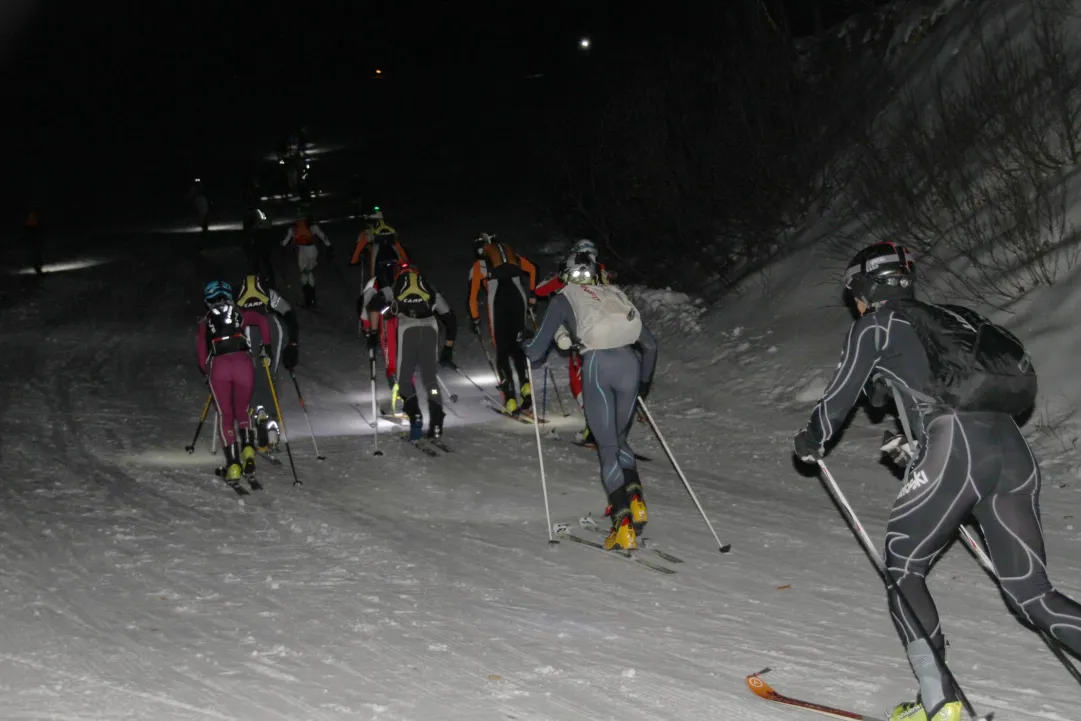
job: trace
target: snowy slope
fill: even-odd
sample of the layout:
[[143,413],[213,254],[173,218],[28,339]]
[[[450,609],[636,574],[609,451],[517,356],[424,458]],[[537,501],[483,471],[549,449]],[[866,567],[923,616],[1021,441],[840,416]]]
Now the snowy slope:
[[[876,713],[914,690],[871,568],[816,481],[800,476],[791,466],[787,439],[804,417],[814,389],[792,396],[826,374],[844,318],[839,306],[813,314],[731,321],[662,302],[680,299],[653,292],[650,316],[665,345],[652,409],[732,554],[721,556],[659,448],[643,427],[634,430],[635,447],[656,460],[643,465],[653,519],[648,533],[687,561],[670,577],[573,544],[548,547],[532,429],[480,409],[478,392],[452,375],[445,380],[460,397],[446,437],[455,453],[433,460],[381,433],[384,458],[372,458],[370,432],[353,403],[367,412],[367,373],[345,290],[327,266],[320,267],[323,311],[300,317],[305,340],[299,376],[326,462],[317,463],[292,389],[283,383],[281,393],[303,489],[293,489],[287,467],[261,470],[267,490],[240,502],[212,476],[206,436],[194,457],[184,453],[205,395],[191,356],[199,288],[208,277],[236,277],[238,254],[224,249],[205,251],[196,263],[166,245],[147,245],[139,257],[49,277],[4,316],[0,376],[0,599],[0,718],[7,719],[555,719],[799,719],[803,712],[772,707],[748,693],[742,677],[769,664],[779,691]],[[945,558],[934,580],[949,627],[954,667],[980,706],[1019,710],[1012,719],[1074,718],[1074,688],[1036,638],[1010,619],[989,582],[963,552]],[[568,523],[603,506],[593,455],[561,441],[544,440],[553,518]],[[834,468],[873,532],[880,532],[895,486],[874,456],[874,431],[857,422]],[[437,265],[437,252],[470,237],[464,227],[411,227],[415,254],[461,309],[464,265],[453,253]],[[1053,571],[1069,591],[1078,569],[1070,512],[1074,491],[1051,483],[1045,504]],[[461,366],[483,379],[485,363],[471,338],[462,336]],[[341,254],[353,237],[348,226],[330,225]],[[581,421],[556,417],[554,430],[566,439]]]

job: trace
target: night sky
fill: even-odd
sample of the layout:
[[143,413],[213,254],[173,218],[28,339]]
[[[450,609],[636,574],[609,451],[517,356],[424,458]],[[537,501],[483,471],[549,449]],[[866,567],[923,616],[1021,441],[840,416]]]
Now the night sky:
[[[636,11],[619,2],[510,3],[410,2],[223,2],[210,0],[142,3],[93,2],[78,5],[45,0],[6,0],[1,45],[6,85],[13,99],[14,159],[26,193],[68,197],[79,196],[87,186],[115,188],[117,201],[157,185],[167,196],[209,166],[243,168],[303,123],[322,135],[364,135],[389,125],[410,133],[427,127],[452,139],[476,126],[480,116],[519,122],[522,102],[537,101],[572,80],[588,56],[576,47],[578,37],[591,36],[595,53],[633,37],[647,53],[649,32],[679,33],[693,29],[693,5],[658,17],[656,7]],[[790,0],[799,23],[806,23],[805,4]],[[541,73],[545,79],[531,84],[526,76]],[[384,81],[372,79],[376,68],[383,70]]]

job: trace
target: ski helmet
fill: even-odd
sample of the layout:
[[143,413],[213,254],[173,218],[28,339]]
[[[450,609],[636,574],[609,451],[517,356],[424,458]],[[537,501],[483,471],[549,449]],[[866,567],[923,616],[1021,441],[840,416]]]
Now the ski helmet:
[[910,298],[914,295],[913,277],[914,264],[907,249],[892,242],[883,242],[869,246],[858,253],[849,264],[845,272],[845,285],[855,299],[860,300],[872,305],[893,299]]
[[576,255],[580,253],[586,253],[594,257],[597,255],[597,249],[595,244],[593,241],[586,239],[580,239],[574,243],[571,249],[571,254]]
[[473,242],[474,257],[481,258],[485,247],[492,242],[494,236],[482,232]]
[[592,257],[587,252],[581,252],[567,259],[562,277],[563,281],[568,284],[595,285],[598,279],[596,264]]
[[210,281],[204,288],[203,297],[205,305],[210,306],[217,302],[224,300],[232,301],[234,297],[232,288],[226,281]]

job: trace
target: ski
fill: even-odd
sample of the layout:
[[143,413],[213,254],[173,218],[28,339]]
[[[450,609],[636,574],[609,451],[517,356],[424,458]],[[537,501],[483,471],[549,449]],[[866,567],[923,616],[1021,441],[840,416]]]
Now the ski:
[[[642,545],[640,550],[651,553],[668,562],[677,564],[685,562],[682,558],[668,553],[650,545],[651,540],[641,536],[638,540]],[[585,517],[579,519],[579,525],[584,529],[597,534],[606,536],[607,532],[595,522],[590,513]]]
[[[580,442],[573,440],[569,442],[576,446],[593,450],[597,450],[597,444],[590,442]],[[636,460],[644,462],[652,462],[652,458],[640,454],[636,452],[633,452]]]
[[398,435],[402,441],[408,443],[427,455],[433,457],[440,457],[440,452],[423,441],[425,439],[415,440],[410,439],[408,433],[403,433]]
[[747,676],[746,683],[750,690],[758,696],[766,700],[792,707],[800,708],[833,718],[863,721],[871,721],[871,717],[857,713],[815,703],[791,698],[778,693],[761,678],[761,674],[768,673],[771,669],[767,668]]
[[[519,413],[511,413],[501,407],[496,406],[492,403],[486,401],[485,405],[494,412],[506,418],[528,425],[533,425],[534,421],[533,416],[529,411],[523,411]],[[539,423],[543,424],[548,423],[547,419],[538,419]]]
[[446,453],[450,453],[454,451],[449,447],[440,439],[432,438],[428,438],[428,442],[432,445]]
[[251,490],[255,491],[263,489],[263,485],[253,476],[245,477]]
[[282,463],[281,460],[274,456],[269,449],[265,450],[261,450],[257,449],[257,453],[264,458],[274,466],[281,467]]
[[608,555],[633,561],[653,571],[666,575],[671,575],[678,572],[674,569],[648,561],[640,557],[636,552],[619,549],[606,550],[603,544],[585,539],[570,532],[570,525],[565,523],[557,523],[554,527],[555,534],[561,538],[582,545],[597,549]]
[[246,489],[237,481],[226,478],[226,468],[220,467],[215,469],[215,475],[220,478],[234,491],[240,496],[249,495],[249,491]]

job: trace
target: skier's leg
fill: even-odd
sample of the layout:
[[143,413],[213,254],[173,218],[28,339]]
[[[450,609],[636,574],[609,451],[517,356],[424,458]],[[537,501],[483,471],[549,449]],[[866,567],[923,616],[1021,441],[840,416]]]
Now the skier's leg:
[[516,341],[515,325],[513,320],[514,310],[512,303],[508,299],[516,293],[513,288],[501,293],[497,290],[494,294],[490,295],[492,330],[496,356],[495,361],[500,380],[506,410],[513,412],[518,411],[518,404],[511,364],[511,350]]
[[616,547],[627,549],[637,548],[629,499],[626,492],[624,473],[619,461],[619,424],[615,394],[608,380],[609,370],[606,364],[613,352],[603,350],[587,352],[584,362],[585,366],[584,401],[587,421],[597,442],[602,481],[608,500],[609,507],[606,512],[611,518],[612,529],[605,541],[605,547],[610,549]]
[[528,306],[525,292],[520,285],[520,281],[516,280],[508,288],[506,293],[508,303],[507,310],[507,327],[504,332],[510,340],[510,359],[519,380],[521,401],[520,405],[522,409],[530,409],[533,403],[532,390],[528,380],[527,361],[525,354],[518,340],[527,326],[528,318]]
[[1033,625],[1047,632],[1077,655],[1081,656],[1081,605],[1055,590],[1047,576],[1044,538],[1039,515],[1040,469],[1025,439],[1012,420],[1003,417],[996,426],[996,443],[1002,458],[1002,474],[996,491],[977,504],[973,512],[980,525],[1005,597],[1014,610]]
[[[937,610],[926,583],[926,574],[936,558],[955,536],[959,527],[980,497],[976,479],[997,470],[991,467],[993,449],[986,448],[982,437],[969,438],[959,416],[951,413],[938,416],[928,423],[920,453],[908,469],[887,523],[885,561],[888,571],[908,603],[903,602],[892,588],[888,594],[889,606],[894,623],[905,645],[908,658],[919,682],[921,700],[928,717],[933,716],[944,704],[956,701],[955,691],[935,661],[933,652],[920,629],[930,634],[930,642],[944,655],[945,643]],[[988,458],[983,474],[974,477],[970,445],[980,441],[981,452]],[[980,430],[974,427],[977,436],[981,436]]]
[[221,362],[228,356],[216,356],[211,359],[209,369],[209,386],[217,411],[218,425],[217,429],[223,448],[227,448],[236,441],[236,434],[234,428],[235,418],[233,400],[231,372],[227,362]]
[[[250,415],[250,404],[253,393],[255,378],[255,371],[248,354],[239,352],[226,356],[233,366],[233,406],[241,436],[241,462],[244,467],[244,473],[254,473],[256,439],[254,430],[251,426]],[[265,373],[260,367],[260,371],[264,377]]]
[[629,348],[619,348],[607,352],[605,368],[606,379],[612,388],[615,401],[618,447],[618,461],[622,469],[624,478],[624,486],[628,499],[636,534],[640,534],[648,520],[648,515],[644,499],[644,493],[634,453],[628,442],[628,436],[635,417],[640,374],[640,364],[637,354]]
[[420,372],[424,381],[424,389],[427,400],[429,415],[429,427],[428,436],[433,437],[441,437],[444,418],[443,400],[439,388],[437,375],[438,365],[439,331],[435,324],[418,328],[418,348]]
[[410,425],[410,435],[413,440],[420,439],[423,427],[423,417],[413,379],[420,362],[424,338],[422,332],[425,328],[403,323],[399,320],[400,327],[399,334],[400,339],[397,382],[400,396],[403,400],[403,409],[409,417]]

